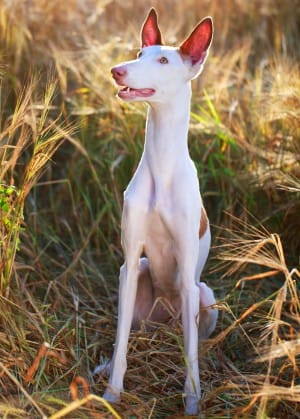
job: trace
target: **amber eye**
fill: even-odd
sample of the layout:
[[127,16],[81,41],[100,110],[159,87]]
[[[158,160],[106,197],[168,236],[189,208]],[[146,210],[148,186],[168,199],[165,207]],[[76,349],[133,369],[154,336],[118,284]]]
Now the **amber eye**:
[[159,61],[161,64],[167,64],[169,62],[167,58],[165,57],[161,57]]

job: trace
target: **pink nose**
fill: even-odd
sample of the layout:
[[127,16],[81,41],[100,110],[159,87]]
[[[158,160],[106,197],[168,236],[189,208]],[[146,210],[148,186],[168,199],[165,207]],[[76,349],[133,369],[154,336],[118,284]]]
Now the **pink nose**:
[[125,67],[121,67],[117,66],[118,67],[113,67],[111,70],[112,75],[115,79],[124,77],[125,75],[126,77],[127,71]]

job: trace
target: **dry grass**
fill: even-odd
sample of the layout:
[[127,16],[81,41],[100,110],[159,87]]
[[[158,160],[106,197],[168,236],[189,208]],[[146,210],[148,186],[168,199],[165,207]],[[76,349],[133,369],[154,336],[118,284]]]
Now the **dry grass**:
[[184,378],[183,342],[180,322],[174,318],[170,326],[158,326],[150,332],[143,329],[131,335],[124,395],[121,404],[111,408],[100,397],[106,385],[106,378],[91,375],[95,365],[111,356],[115,334],[118,270],[122,260],[120,245],[120,216],[123,191],[138,161],[143,142],[145,107],[137,105],[125,105],[117,102],[109,68],[119,61],[133,57],[139,45],[139,27],[149,7],[156,5],[166,40],[174,44],[183,38],[198,19],[210,13],[216,23],[214,44],[203,77],[195,81],[190,136],[191,152],[198,169],[206,207],[213,225],[214,244],[205,277],[216,291],[220,316],[215,336],[200,345],[203,398],[200,418],[299,417],[300,387],[299,357],[300,345],[299,257],[300,251],[299,112],[300,102],[298,1],[209,1],[122,2],[109,0],[29,1],[0,0],[0,76],[1,80],[0,175],[0,416],[7,418],[181,417],[183,410],[182,385]]

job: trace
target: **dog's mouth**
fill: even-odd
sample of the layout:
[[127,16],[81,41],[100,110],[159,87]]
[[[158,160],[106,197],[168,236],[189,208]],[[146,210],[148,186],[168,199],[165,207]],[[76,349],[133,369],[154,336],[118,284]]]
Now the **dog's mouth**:
[[151,88],[145,88],[137,89],[126,86],[125,86],[118,91],[118,97],[119,97],[124,100],[130,100],[138,98],[147,98],[153,96],[155,92],[155,89]]

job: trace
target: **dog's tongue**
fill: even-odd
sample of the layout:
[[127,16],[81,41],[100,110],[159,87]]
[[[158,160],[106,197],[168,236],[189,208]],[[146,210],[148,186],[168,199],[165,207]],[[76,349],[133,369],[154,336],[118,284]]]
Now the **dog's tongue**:
[[138,97],[145,98],[152,96],[155,92],[155,90],[151,88],[134,89],[134,88],[125,87],[118,92],[118,96],[123,99],[133,99]]

